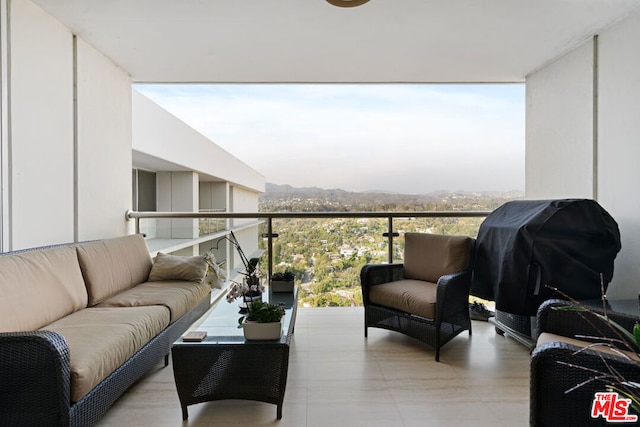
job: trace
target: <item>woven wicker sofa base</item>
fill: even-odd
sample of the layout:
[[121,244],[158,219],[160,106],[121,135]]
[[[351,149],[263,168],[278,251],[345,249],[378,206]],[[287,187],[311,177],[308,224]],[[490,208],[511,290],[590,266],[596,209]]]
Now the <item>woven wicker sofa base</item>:
[[[200,303],[158,334],[126,362],[114,371],[80,400],[70,405],[69,395],[69,350],[62,336],[54,332],[40,331],[19,334],[5,333],[0,334],[6,349],[12,348],[16,351],[7,351],[0,354],[0,380],[12,384],[20,384],[25,393],[13,393],[7,396],[2,396],[3,403],[0,413],[0,425],[15,426],[71,426],[84,427],[92,425],[105,414],[122,393],[164,358],[166,367],[171,346],[193,322],[203,315],[210,307],[210,298],[205,298]],[[18,369],[20,363],[31,363],[38,359],[41,367],[37,372],[26,374],[24,369]],[[42,372],[57,379],[43,381]],[[15,345],[11,345],[11,341],[15,341]]]

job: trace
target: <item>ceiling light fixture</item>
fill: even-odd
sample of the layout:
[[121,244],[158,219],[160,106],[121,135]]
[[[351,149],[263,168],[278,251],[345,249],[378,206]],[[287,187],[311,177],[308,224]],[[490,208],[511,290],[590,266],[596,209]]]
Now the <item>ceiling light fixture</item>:
[[332,5],[339,7],[353,7],[362,5],[368,2],[370,0],[325,0]]

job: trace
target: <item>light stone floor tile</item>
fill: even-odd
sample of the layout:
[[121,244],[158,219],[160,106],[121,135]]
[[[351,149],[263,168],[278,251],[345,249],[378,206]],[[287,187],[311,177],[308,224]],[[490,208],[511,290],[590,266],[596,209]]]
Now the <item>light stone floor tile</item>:
[[363,308],[299,308],[290,354],[290,364],[282,419],[277,421],[275,405],[258,402],[230,400],[203,403],[189,406],[189,419],[183,422],[171,367],[164,368],[161,363],[123,395],[98,423],[100,427],[123,426],[239,426],[316,427],[365,426],[369,427],[490,426],[502,425],[515,426],[528,426],[529,386],[529,350],[511,338],[496,335],[493,326],[485,322],[473,321],[473,334],[462,333],[441,349],[441,363],[435,362],[433,348],[395,332],[369,328],[369,338],[364,339]]

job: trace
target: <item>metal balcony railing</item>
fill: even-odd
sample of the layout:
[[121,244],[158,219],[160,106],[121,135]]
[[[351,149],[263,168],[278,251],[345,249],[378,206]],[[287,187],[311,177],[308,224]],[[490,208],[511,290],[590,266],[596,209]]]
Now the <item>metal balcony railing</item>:
[[[226,222],[225,218],[218,218],[202,217],[202,215],[199,215],[199,236],[215,233],[224,230],[226,227]],[[221,213],[226,212],[226,209],[200,209],[198,214],[211,213]]]
[[[366,219],[377,218],[386,219],[388,224],[387,231],[382,234],[387,239],[388,255],[388,262],[393,263],[394,237],[400,236],[394,229],[394,219],[437,218],[482,218],[489,215],[491,211],[456,211],[384,212],[256,212],[240,213],[203,211],[199,212],[144,212],[128,211],[125,216],[129,220],[134,220],[136,233],[140,233],[140,219],[191,219],[224,221],[228,219],[255,219],[265,223],[267,230],[261,237],[267,239],[266,250],[268,258],[268,275],[267,280],[271,278],[273,271],[273,241],[278,235],[273,228],[273,220],[283,218],[303,219],[322,218],[349,218]],[[216,232],[223,231],[216,228]]]

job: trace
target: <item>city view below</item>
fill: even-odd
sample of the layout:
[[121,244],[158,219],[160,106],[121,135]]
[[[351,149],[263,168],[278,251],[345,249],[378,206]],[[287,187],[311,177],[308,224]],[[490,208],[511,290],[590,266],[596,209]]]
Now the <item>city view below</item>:
[[[273,219],[273,229],[278,235],[273,244],[273,256],[274,272],[290,271],[294,273],[296,285],[301,287],[300,304],[307,307],[342,306],[362,305],[359,274],[362,267],[367,264],[388,262],[388,239],[382,235],[388,231],[388,219],[380,218],[303,218]],[[290,186],[267,184],[267,191],[260,198],[260,212],[376,212],[445,211],[490,211],[510,200],[522,198],[522,194],[515,191],[502,193],[441,192],[424,195],[414,195],[348,192],[343,190],[325,190],[317,188],[294,188]],[[476,236],[480,225],[484,218],[414,218],[394,219],[393,229],[400,235],[394,239],[393,256],[394,262],[402,262],[405,232],[419,232]],[[265,238],[261,243],[263,249],[267,243]]]

